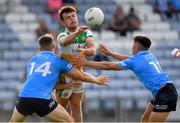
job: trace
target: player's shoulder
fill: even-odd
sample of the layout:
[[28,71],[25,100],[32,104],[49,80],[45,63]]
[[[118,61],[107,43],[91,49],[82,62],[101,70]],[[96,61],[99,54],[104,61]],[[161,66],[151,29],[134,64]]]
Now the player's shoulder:
[[54,53],[53,55],[54,59],[60,61],[61,59],[62,58],[58,55]]
[[65,28],[62,28],[60,31],[59,35],[66,34],[68,34],[69,36],[70,32]]
[[84,33],[85,37],[93,37],[93,34],[91,30],[89,29],[87,29]]
[[60,32],[57,37],[57,40],[62,37],[65,36],[69,35],[69,33],[66,28],[62,28],[60,31]]
[[31,57],[30,61],[35,60],[37,60],[39,56],[39,52],[38,54],[35,54],[35,55]]
[[87,30],[84,32],[91,33],[93,32],[89,29],[85,29]]
[[54,54],[55,59],[59,62],[65,62],[67,61],[60,56],[56,54]]
[[71,66],[72,64],[66,60],[60,57],[59,58],[59,62],[58,63],[62,65],[60,66],[66,67],[67,66]]
[[88,28],[85,32],[88,34],[93,34],[91,30],[89,29]]
[[133,55],[129,56],[130,57],[126,59],[131,60],[138,58],[137,57],[137,55]]

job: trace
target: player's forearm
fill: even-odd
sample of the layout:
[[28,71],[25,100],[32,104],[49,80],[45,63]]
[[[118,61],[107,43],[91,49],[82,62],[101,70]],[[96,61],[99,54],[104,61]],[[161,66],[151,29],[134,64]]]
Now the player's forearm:
[[97,77],[96,77],[92,75],[81,71],[82,75],[80,78],[80,80],[81,80],[88,83],[94,83],[98,84],[99,83]]
[[83,54],[86,56],[94,56],[96,54],[96,50],[93,46],[92,48],[85,49]]
[[67,36],[60,41],[60,45],[65,46],[69,45],[70,44],[74,41],[78,34],[78,32],[75,32]]
[[99,82],[97,78],[97,77],[91,75],[85,72],[81,71],[77,69],[76,69],[70,73],[67,73],[68,76],[74,79],[83,81],[84,82],[93,83],[97,83],[98,85]]
[[113,70],[114,68],[113,69],[110,62],[103,61],[101,62],[87,61],[85,61],[84,64],[86,66],[97,69],[106,70]]
[[111,52],[110,56],[121,61],[122,60],[129,58],[130,56],[116,53],[117,52]]

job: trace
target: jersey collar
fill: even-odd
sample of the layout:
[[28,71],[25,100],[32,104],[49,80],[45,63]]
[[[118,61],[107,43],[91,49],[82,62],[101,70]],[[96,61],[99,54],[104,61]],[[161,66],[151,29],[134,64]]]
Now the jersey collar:
[[74,32],[70,32],[66,27],[65,30],[68,34],[70,34]]
[[143,55],[149,53],[149,51],[141,51],[136,55]]
[[40,51],[41,54],[54,54],[54,52],[52,51]]

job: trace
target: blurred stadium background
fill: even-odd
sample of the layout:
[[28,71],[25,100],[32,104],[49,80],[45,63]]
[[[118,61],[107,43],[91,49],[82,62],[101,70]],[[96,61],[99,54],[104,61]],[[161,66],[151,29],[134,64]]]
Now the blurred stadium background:
[[[173,58],[170,53],[173,48],[175,47],[179,48],[180,44],[180,22],[174,14],[171,19],[165,18],[154,12],[154,0],[75,0],[78,13],[79,25],[84,24],[84,14],[87,9],[94,6],[101,8],[103,10],[105,17],[104,23],[100,32],[98,28],[93,31],[96,44],[103,43],[115,51],[120,53],[131,54],[131,49],[133,36],[140,34],[149,35],[153,42],[151,50],[157,57],[164,70],[167,72],[174,82],[180,96],[180,59]],[[13,110],[19,89],[23,83],[23,79],[25,66],[30,57],[37,53],[37,29],[41,20],[44,20],[49,31],[56,35],[62,27],[60,25],[58,21],[53,19],[51,15],[47,12],[46,7],[47,0],[0,0],[0,73],[0,121],[8,121]],[[86,69],[86,71],[94,75],[103,74],[110,76],[110,82],[108,87],[101,87],[94,84],[85,84],[84,115],[84,121],[101,121],[103,122],[112,121],[118,122],[121,121],[140,121],[141,116],[148,102],[151,98],[149,92],[146,91],[131,72],[127,71],[120,72],[110,71],[99,71],[91,69]],[[126,36],[121,36],[107,29],[111,18],[120,4],[125,12],[127,14],[130,7],[134,7],[134,9],[141,21],[140,29],[138,31],[128,32]],[[180,121],[180,99],[178,102],[177,111],[172,113],[168,118],[168,121]],[[35,115],[26,120],[29,121],[45,121],[36,116]],[[115,59],[109,58],[111,60]]]

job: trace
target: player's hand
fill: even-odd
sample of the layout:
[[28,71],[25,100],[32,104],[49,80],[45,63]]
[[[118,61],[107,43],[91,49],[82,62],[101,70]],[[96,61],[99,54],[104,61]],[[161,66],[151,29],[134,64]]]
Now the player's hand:
[[79,26],[77,30],[78,35],[79,34],[84,32],[90,27],[86,26]]
[[171,53],[172,55],[178,58],[180,58],[180,50],[178,48],[174,48]]
[[77,68],[81,66],[84,66],[86,61],[86,58],[82,55],[83,56],[80,55],[78,56],[73,58],[72,62],[73,66]]
[[83,84],[82,83],[81,81],[77,81],[73,80],[69,83],[68,88],[70,89],[74,88],[79,87]]
[[109,77],[107,76],[101,75],[97,77],[98,79],[98,83],[96,84],[103,85],[108,85],[109,79]]
[[80,57],[84,57],[84,54],[86,49],[84,48],[79,48],[78,51],[78,55],[76,56]]
[[100,51],[107,56],[110,56],[112,53],[105,45],[101,44],[98,46],[100,47]]

